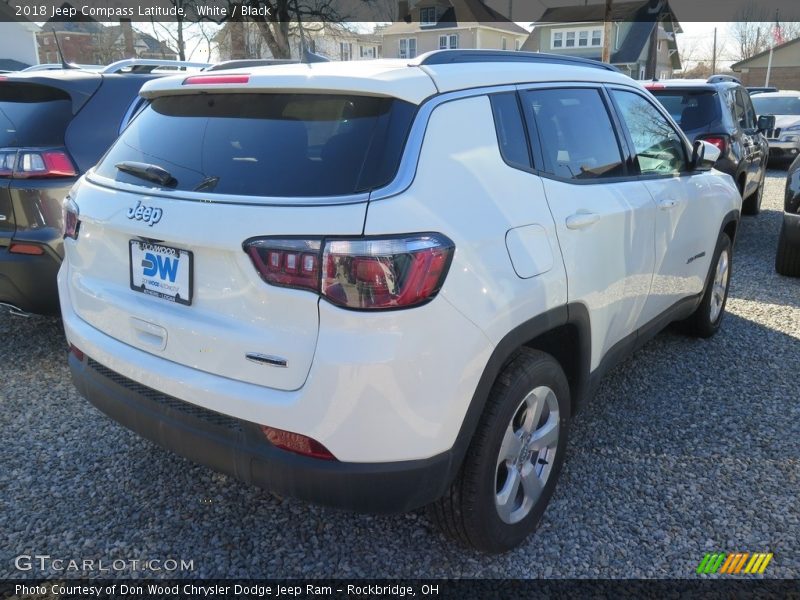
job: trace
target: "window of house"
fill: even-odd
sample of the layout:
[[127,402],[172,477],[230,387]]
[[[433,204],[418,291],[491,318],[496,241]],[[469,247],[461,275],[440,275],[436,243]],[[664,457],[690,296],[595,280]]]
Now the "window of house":
[[439,36],[439,49],[458,49],[458,34],[453,35],[443,35]]
[[602,46],[603,32],[603,28],[589,27],[578,27],[570,29],[563,28],[551,32],[551,48],[578,47],[586,48],[589,47],[598,47]]
[[415,58],[417,54],[416,43],[416,38],[401,38],[399,41],[399,58],[406,58],[410,59]]
[[539,136],[531,136],[531,145],[541,146],[545,170],[555,176],[567,179],[598,179],[625,175],[625,168],[616,134],[606,107],[599,90],[586,88],[529,90],[521,92],[523,111],[528,122],[534,122]]
[[645,78],[645,67],[640,65],[639,70],[639,75],[638,79],[640,80],[644,80]]
[[612,89],[611,94],[618,108],[620,115],[626,126],[634,145],[639,171],[646,175],[674,175],[684,170],[686,163],[685,147],[680,136],[665,117],[646,99],[636,93]]
[[420,25],[436,25],[436,8],[434,7],[420,9]]
[[345,61],[352,60],[352,43],[346,42],[340,42],[340,60]]
[[48,37],[44,37],[44,45],[49,45],[50,43],[50,38]]
[[660,52],[662,51],[663,45],[663,41],[661,40],[659,40],[657,44],[657,51]]
[[661,70],[659,75],[659,79],[668,79],[670,78],[670,74],[669,71],[663,70]]
[[515,39],[515,51],[519,51],[521,48],[521,42],[518,38],[516,41]]
[[501,42],[501,49],[503,50],[507,50],[507,39],[504,37],[502,37]]

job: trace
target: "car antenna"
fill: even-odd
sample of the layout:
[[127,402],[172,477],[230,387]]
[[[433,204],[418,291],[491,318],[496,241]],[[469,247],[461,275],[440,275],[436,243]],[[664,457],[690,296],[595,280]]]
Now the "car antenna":
[[300,17],[299,9],[296,0],[294,3],[300,37],[300,62],[303,64],[307,64],[323,62],[330,62],[328,58],[312,52],[308,48],[305,37],[304,30]]
[[58,37],[54,26],[51,30],[54,37],[56,46],[62,67],[62,69],[77,69],[81,68],[76,65],[66,62],[62,51],[60,45]]

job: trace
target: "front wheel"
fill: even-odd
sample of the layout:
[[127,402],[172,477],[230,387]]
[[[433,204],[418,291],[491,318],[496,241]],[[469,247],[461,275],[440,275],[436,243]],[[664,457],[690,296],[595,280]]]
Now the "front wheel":
[[481,551],[496,553],[507,551],[518,545],[536,529],[552,494],[563,463],[567,440],[567,429],[570,413],[570,393],[566,376],[557,361],[546,353],[522,347],[498,376],[490,393],[485,410],[457,478],[446,495],[429,507],[429,514],[436,525],[446,534]]
[[726,234],[722,232],[718,240],[711,264],[711,271],[706,288],[700,303],[695,311],[684,323],[686,331],[692,336],[707,338],[713,336],[719,329],[724,313],[729,291],[732,263],[732,242]]

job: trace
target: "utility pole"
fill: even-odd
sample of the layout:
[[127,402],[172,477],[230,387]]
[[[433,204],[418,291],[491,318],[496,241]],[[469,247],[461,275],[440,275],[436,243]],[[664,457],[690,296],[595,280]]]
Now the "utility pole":
[[605,0],[604,23],[604,37],[602,53],[602,62],[610,63],[610,54],[612,22],[612,8],[613,0]]
[[716,73],[717,55],[717,29],[715,26],[714,30],[713,45],[712,56],[711,75],[714,75]]

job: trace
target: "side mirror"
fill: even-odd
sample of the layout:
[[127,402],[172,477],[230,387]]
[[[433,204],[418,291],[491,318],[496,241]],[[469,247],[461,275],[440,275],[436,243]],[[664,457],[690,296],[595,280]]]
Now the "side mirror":
[[757,129],[761,132],[773,130],[775,127],[776,121],[776,117],[773,115],[762,115],[758,116],[757,123]]
[[694,142],[692,157],[692,168],[696,171],[708,171],[713,168],[721,153],[719,148],[708,142],[699,140]]

